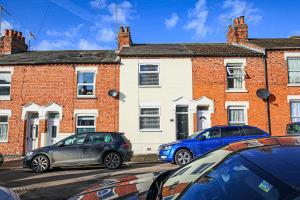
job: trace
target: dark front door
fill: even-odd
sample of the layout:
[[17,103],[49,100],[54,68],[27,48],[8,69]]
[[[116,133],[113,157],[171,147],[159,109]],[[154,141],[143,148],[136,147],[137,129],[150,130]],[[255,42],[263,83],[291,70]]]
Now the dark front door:
[[79,134],[70,137],[62,141],[62,145],[57,147],[53,150],[52,156],[54,165],[73,165],[80,164],[82,163],[83,153],[83,146],[86,136],[86,134]]
[[184,139],[188,138],[189,127],[188,126],[188,107],[186,106],[177,106],[176,109],[176,128],[177,140]]
[[83,162],[86,163],[92,163],[96,164],[97,163],[101,163],[101,159],[103,159],[103,154],[106,150],[111,149],[112,139],[110,134],[108,133],[96,133],[94,134],[89,134],[83,148]]

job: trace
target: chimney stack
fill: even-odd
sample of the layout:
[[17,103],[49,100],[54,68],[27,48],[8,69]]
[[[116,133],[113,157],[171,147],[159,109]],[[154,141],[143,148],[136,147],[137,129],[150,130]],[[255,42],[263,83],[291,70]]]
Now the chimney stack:
[[22,35],[22,32],[19,32],[11,29],[9,30],[6,29],[5,32],[4,37],[3,35],[0,39],[0,54],[12,54],[22,52],[24,52],[28,50],[28,47],[26,43],[25,44],[25,39]]
[[131,36],[129,27],[128,26],[124,27],[122,27],[121,25],[120,30],[118,34],[118,50],[120,50],[124,47],[130,47],[132,44]]
[[234,19],[234,21],[233,25],[230,25],[229,28],[227,35],[227,42],[230,43],[242,43],[247,41],[248,39],[248,26],[245,22],[244,16],[240,16],[240,17]]

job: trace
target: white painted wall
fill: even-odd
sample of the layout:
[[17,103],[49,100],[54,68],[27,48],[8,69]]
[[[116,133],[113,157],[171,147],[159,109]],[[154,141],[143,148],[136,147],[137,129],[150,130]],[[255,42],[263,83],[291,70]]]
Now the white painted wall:
[[[159,145],[165,143],[176,141],[176,119],[175,112],[176,100],[181,99],[177,102],[181,104],[185,102],[188,104],[192,99],[192,63],[190,58],[174,58],[146,59],[127,58],[121,60],[120,77],[120,92],[124,94],[124,99],[120,101],[120,131],[125,133],[126,137],[130,140],[133,145],[134,154],[139,154],[156,153]],[[151,105],[151,104],[160,106],[161,117],[160,118],[160,124],[161,130],[153,132],[143,132],[139,130],[139,106],[144,105]],[[160,70],[159,78],[160,82],[160,87],[144,88],[138,86],[138,76],[139,64],[159,64]],[[193,115],[192,111],[189,115],[189,127],[190,135],[193,131]]]

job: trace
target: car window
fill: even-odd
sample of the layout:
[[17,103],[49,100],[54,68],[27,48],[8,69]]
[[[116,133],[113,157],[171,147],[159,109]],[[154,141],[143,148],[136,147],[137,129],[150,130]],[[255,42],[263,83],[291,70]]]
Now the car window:
[[213,128],[215,129],[211,129],[207,130],[204,134],[203,132],[203,135],[206,136],[207,139],[212,138],[217,138],[221,137],[221,134],[219,128]]
[[64,146],[75,145],[79,145],[84,143],[86,136],[86,134],[78,134],[80,135],[75,135],[69,138],[64,141]]
[[254,135],[263,135],[265,132],[257,128],[251,127],[246,127],[244,128],[243,129],[244,133],[249,136]]
[[227,128],[223,128],[221,129],[222,133],[222,137],[232,137],[241,136],[241,133],[239,128],[237,127],[225,127]]
[[184,194],[181,199],[196,199],[200,200],[219,199],[245,199],[254,200],[258,199],[267,200],[273,200],[280,199],[280,190],[282,185],[277,183],[273,183],[267,176],[262,177],[256,170],[248,165],[245,165],[238,156],[234,156],[226,160],[222,165],[221,165],[207,174],[198,179]]
[[107,134],[100,133],[96,134],[92,134],[88,135],[87,143],[92,144],[108,143],[110,143],[112,140],[111,136],[109,135],[111,134]]

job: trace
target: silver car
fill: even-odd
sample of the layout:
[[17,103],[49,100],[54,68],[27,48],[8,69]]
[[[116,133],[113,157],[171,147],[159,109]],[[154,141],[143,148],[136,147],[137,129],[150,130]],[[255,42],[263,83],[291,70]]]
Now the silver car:
[[0,199],[3,200],[20,200],[20,197],[14,192],[6,188],[0,186]]

